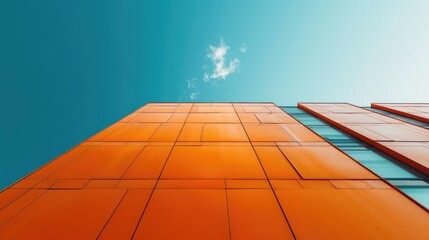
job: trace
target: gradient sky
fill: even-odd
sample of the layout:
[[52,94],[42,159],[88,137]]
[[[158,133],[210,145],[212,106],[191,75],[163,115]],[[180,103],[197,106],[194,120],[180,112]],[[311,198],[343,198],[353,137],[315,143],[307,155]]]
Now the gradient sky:
[[[0,189],[5,187],[124,116],[150,101],[191,101],[190,97],[193,92],[196,101],[272,101],[279,105],[294,105],[300,101],[342,101],[363,105],[373,102],[429,102],[429,1],[394,0],[376,1],[372,0],[348,1],[262,1],[258,0],[228,1],[177,0],[173,1],[63,0],[2,0],[0,4],[0,86],[1,125]],[[224,54],[213,58],[213,50],[221,48],[221,38],[224,43]],[[204,72],[209,76],[204,82]],[[219,64],[216,72],[214,64]]]

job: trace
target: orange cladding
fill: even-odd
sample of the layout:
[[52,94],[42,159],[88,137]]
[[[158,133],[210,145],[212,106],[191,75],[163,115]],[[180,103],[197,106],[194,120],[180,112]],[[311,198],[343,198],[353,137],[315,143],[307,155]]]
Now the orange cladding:
[[422,172],[429,176],[429,148],[427,147],[429,143],[429,130],[406,122],[402,121],[371,111],[349,104],[329,104],[303,103],[298,106],[340,128],[354,136],[361,139]]
[[[271,103],[149,103],[37,170],[0,193],[0,239],[217,239],[249,240],[258,239],[429,239],[429,220],[427,211],[419,206],[371,172]],[[378,116],[371,116],[360,110],[356,117],[338,116],[340,120],[352,124],[358,121],[370,121],[373,125],[384,121]],[[317,106],[328,114],[351,111],[354,107],[332,106],[327,108]],[[383,129],[390,134],[377,137],[404,138],[410,137]],[[417,150],[412,152],[417,157],[424,154]],[[419,134],[422,140],[429,136]],[[368,132],[373,130],[366,126]]]

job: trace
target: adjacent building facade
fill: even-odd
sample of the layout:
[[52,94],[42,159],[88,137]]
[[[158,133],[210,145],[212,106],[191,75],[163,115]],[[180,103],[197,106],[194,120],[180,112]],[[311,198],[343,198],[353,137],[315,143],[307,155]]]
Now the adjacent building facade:
[[429,130],[411,123],[345,103],[302,103],[295,107],[279,107],[272,103],[149,103],[0,192],[0,239],[247,239],[429,239],[429,184]]

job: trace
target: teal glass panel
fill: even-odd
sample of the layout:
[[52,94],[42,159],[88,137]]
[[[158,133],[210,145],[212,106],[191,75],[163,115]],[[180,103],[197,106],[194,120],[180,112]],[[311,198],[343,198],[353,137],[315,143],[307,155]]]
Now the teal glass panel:
[[373,151],[368,149],[364,150],[349,150],[345,149],[344,151],[346,151],[348,155],[352,156],[353,158],[358,159],[361,161],[386,161],[386,158],[385,158],[379,154],[378,154]]
[[284,107],[283,109],[287,112],[291,114],[296,114],[300,113],[307,114],[307,112],[299,108],[295,107]]
[[402,168],[397,165],[387,161],[359,161],[360,163],[369,169],[370,169],[378,175],[383,178],[388,180],[389,179],[420,179],[420,177],[409,171]]
[[400,187],[399,189],[401,190],[409,196],[427,208],[429,208],[429,188],[413,187]]

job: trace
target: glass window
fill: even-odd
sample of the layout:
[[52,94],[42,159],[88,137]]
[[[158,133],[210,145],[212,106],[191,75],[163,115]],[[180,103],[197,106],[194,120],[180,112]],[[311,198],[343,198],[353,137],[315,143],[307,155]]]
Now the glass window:
[[422,188],[416,187],[418,188],[412,187],[402,187],[401,190],[409,196],[427,208],[429,208],[429,196],[428,191],[429,193],[429,188]]

